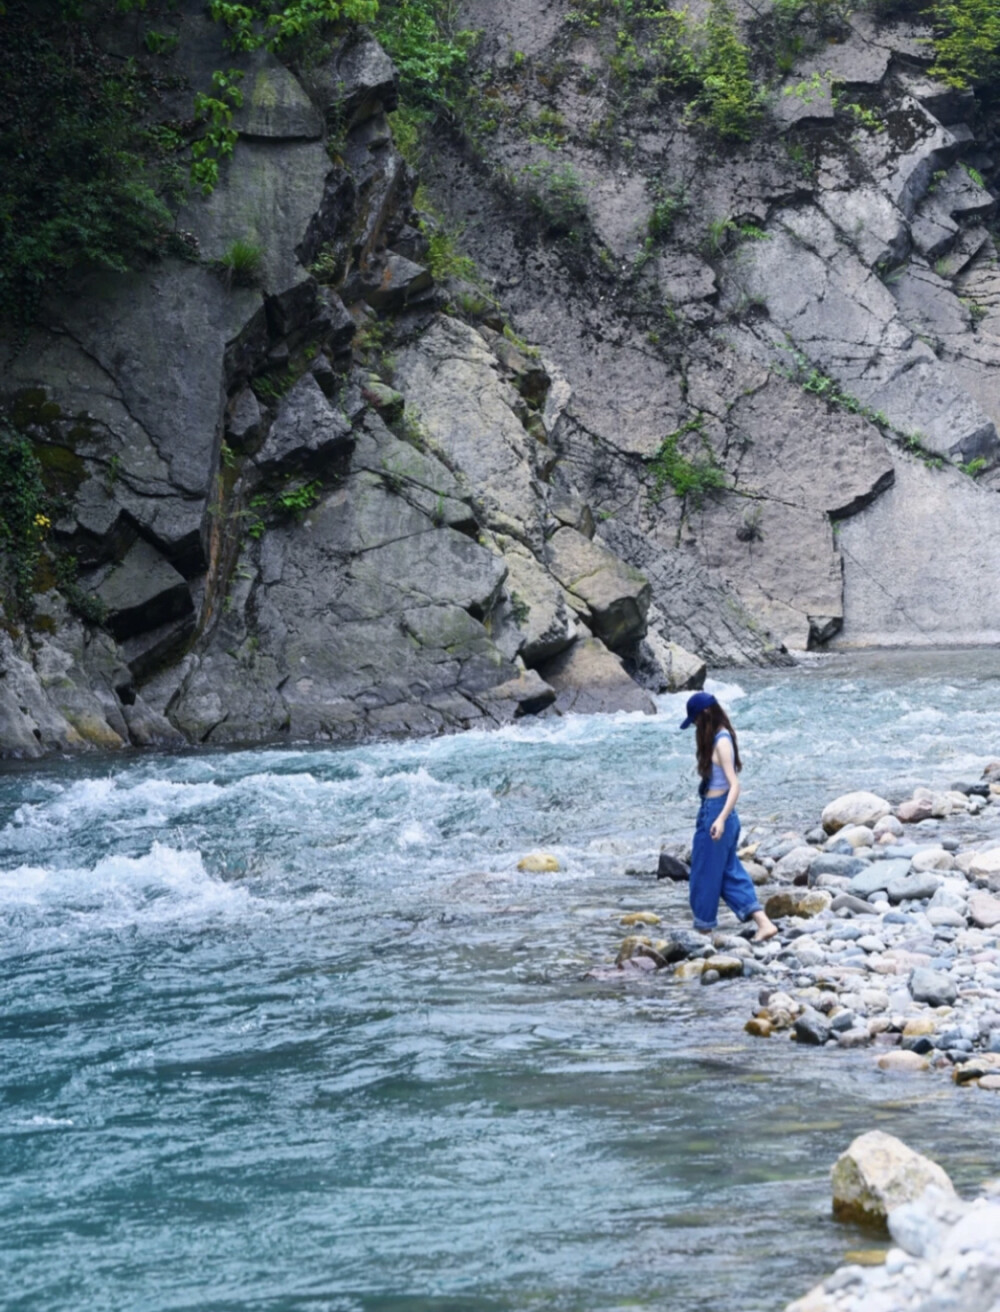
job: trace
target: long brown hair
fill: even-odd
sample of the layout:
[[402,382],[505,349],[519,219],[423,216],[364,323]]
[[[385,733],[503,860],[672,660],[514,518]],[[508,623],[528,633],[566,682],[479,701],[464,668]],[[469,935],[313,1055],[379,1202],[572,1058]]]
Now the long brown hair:
[[739,772],[742,768],[736,733],[726,713],[716,701],[699,713],[695,722],[697,753],[697,770],[702,779],[707,780],[711,774],[713,753],[716,735],[722,729],[727,730],[732,737],[735,770]]

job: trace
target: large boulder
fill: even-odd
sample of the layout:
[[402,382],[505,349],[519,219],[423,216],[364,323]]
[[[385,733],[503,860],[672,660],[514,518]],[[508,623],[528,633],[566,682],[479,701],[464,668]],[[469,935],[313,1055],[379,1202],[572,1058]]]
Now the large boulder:
[[121,562],[112,568],[93,590],[104,608],[107,626],[118,639],[154,628],[191,612],[193,607],[190,591],[184,577],[149,543],[140,538],[132,547]]
[[306,373],[281,400],[274,422],[261,450],[256,454],[255,461],[262,470],[284,467],[292,468],[314,462],[324,464],[350,451],[354,441],[351,424],[342,411],[335,410],[312,374]]
[[933,1187],[948,1195],[955,1195],[953,1185],[944,1170],[934,1162],[911,1149],[895,1137],[881,1131],[873,1131],[857,1137],[839,1158],[832,1169],[833,1212],[836,1219],[883,1227],[893,1209],[920,1197],[928,1187]]
[[567,604],[564,589],[535,558],[527,548],[513,539],[506,539],[503,548],[504,559],[508,568],[507,588],[512,604],[512,616],[522,636],[520,653],[527,665],[535,665],[556,655],[571,645],[580,630],[575,613]]
[[605,547],[569,527],[562,527],[553,536],[548,545],[550,569],[555,578],[580,601],[595,635],[614,651],[628,647],[644,635],[651,596],[650,584],[638,570],[624,562]]
[[554,708],[560,713],[610,713],[622,711],[656,714],[656,706],[650,694],[634,682],[625,671],[619,659],[597,638],[588,638],[577,642],[570,648],[539,668],[540,676],[558,693]]
[[870,792],[864,791],[857,791],[842,796],[828,803],[822,813],[821,819],[824,830],[829,834],[835,833],[847,825],[862,825],[871,827],[880,819],[891,812],[891,806],[886,800]]

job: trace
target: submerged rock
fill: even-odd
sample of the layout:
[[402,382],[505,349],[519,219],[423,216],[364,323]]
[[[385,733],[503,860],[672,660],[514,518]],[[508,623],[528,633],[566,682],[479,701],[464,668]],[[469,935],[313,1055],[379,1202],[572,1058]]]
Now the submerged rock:
[[518,861],[517,866],[518,871],[533,873],[552,873],[560,871],[560,863],[554,855],[542,852],[534,852],[525,856]]

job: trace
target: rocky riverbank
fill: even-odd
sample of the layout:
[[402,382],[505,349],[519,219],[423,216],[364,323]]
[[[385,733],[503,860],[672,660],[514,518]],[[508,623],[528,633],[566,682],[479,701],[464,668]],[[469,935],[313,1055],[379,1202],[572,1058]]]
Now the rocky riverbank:
[[[960,782],[944,793],[922,788],[895,806],[873,793],[851,793],[826,805],[820,826],[806,834],[779,833],[746,845],[740,850],[770,916],[780,922],[779,937],[761,945],[749,941],[753,926],[714,934],[709,941],[689,928],[670,930],[668,937],[653,937],[661,918],[656,912],[636,910],[622,917],[622,925],[632,930],[619,947],[613,971],[633,973],[671,969],[674,978],[712,984],[722,979],[753,978],[759,986],[757,1004],[745,1030],[762,1038],[789,1036],[804,1045],[871,1049],[882,1071],[947,1071],[958,1084],[1000,1091],[1000,762],[992,762],[976,782]],[[659,874],[681,881],[688,871],[680,857],[664,852]]]
[[877,1266],[847,1263],[802,1298],[789,1305],[785,1312],[990,1312],[1000,1304],[1000,1180],[986,1183],[982,1196],[971,1202],[960,1201],[944,1170],[888,1134],[873,1132],[856,1139],[833,1167],[832,1177],[834,1213],[846,1203],[864,1202],[869,1223],[887,1227],[894,1245]]

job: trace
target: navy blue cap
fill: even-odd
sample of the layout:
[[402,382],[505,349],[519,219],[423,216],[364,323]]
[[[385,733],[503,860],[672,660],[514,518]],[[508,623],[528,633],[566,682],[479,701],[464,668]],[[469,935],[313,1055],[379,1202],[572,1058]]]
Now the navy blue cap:
[[706,709],[717,704],[717,700],[712,694],[702,691],[697,691],[689,698],[686,705],[687,716],[680,726],[681,729],[687,729],[694,723],[700,713]]

